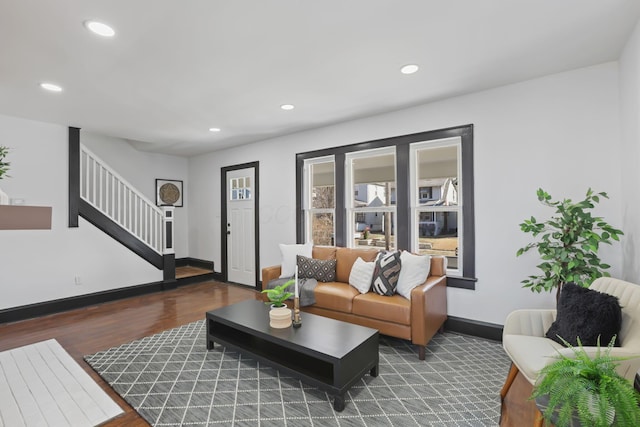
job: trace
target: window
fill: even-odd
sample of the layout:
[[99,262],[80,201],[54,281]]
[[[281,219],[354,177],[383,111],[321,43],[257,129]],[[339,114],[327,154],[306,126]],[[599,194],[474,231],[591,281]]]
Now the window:
[[413,143],[410,147],[410,176],[412,189],[411,196],[412,239],[411,246],[413,251],[423,254],[442,255],[447,257],[449,274],[460,274],[460,259],[463,253],[460,249],[463,243],[459,229],[462,222],[462,200],[460,193],[460,137],[450,139]]
[[397,247],[394,236],[395,224],[395,205],[392,201],[392,190],[396,184],[396,169],[395,147],[383,149],[360,151],[346,155],[346,174],[348,183],[345,187],[353,189],[347,202],[347,218],[351,218],[347,230],[347,234],[353,236],[353,240],[347,242],[349,247],[370,246],[383,248],[388,250]]
[[297,241],[303,243],[313,238],[314,243],[352,247],[367,246],[394,249],[404,249],[422,253],[447,256],[448,262],[448,286],[475,290],[475,238],[473,172],[473,124],[412,134],[297,154]]
[[230,201],[245,200],[251,200],[251,190],[250,192],[251,184],[251,177],[247,176],[247,177],[232,178],[230,181]]
[[317,245],[325,245],[329,246],[334,245],[334,240],[335,230],[334,226],[335,206],[335,163],[332,156],[328,158],[322,158],[305,161],[305,181],[309,184],[304,186],[307,192],[305,199],[306,222],[308,225],[306,241],[311,240]]

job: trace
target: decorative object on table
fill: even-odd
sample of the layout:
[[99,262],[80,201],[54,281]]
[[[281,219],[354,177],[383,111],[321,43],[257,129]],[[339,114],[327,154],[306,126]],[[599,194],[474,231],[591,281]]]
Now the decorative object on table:
[[597,254],[600,243],[612,244],[612,240],[619,241],[619,236],[625,233],[611,226],[600,217],[592,215],[591,211],[601,198],[609,198],[605,192],[595,193],[589,188],[583,201],[572,202],[571,198],[553,202],[550,195],[542,189],[537,190],[538,200],[544,205],[555,209],[555,215],[543,222],[538,222],[534,216],[520,224],[521,231],[532,234],[536,240],[519,249],[516,256],[520,256],[531,249],[536,248],[543,261],[537,267],[541,270],[539,275],[532,275],[520,283],[536,292],[556,290],[558,299],[563,283],[572,282],[587,288],[597,277],[610,276],[605,270],[611,267],[607,264],[602,263]]
[[269,312],[270,324],[269,322],[270,327],[278,329],[289,328],[292,324],[292,320],[291,309],[285,306],[281,307],[276,307],[272,308]]
[[285,301],[292,296],[294,296],[294,293],[286,291],[294,281],[292,278],[284,283],[273,288],[269,289],[265,289],[260,292],[266,294],[269,301],[264,303],[270,304],[276,308],[285,306],[284,300]]
[[543,418],[559,427],[576,425],[589,426],[640,426],[640,396],[629,381],[616,372],[616,362],[626,358],[609,356],[614,343],[615,337],[603,352],[598,341],[595,355],[589,356],[578,339],[578,347],[574,347],[565,341],[565,345],[575,353],[569,357],[560,353],[557,361],[544,367],[540,372],[532,396],[543,410]]
[[274,328],[285,328],[291,326],[292,322],[291,315],[291,311],[283,302],[295,294],[285,291],[289,286],[294,283],[293,279],[271,289],[266,289],[261,292],[266,294],[269,301],[265,302],[265,304],[271,304],[272,308],[269,313],[270,321],[270,326]]
[[299,302],[299,293],[298,276],[299,274],[298,267],[296,264],[295,271],[295,279],[294,277],[295,282],[294,303],[294,307],[293,328],[297,328],[301,327],[302,323],[300,315]]
[[156,204],[159,206],[168,205],[176,207],[183,207],[183,181],[178,180],[156,179]]
[[[5,159],[9,152],[9,148],[5,146],[0,146],[0,181],[5,177],[10,177],[7,173],[9,169],[10,163],[5,161]],[[0,205],[9,205],[9,198],[7,194],[3,192],[0,187]]]

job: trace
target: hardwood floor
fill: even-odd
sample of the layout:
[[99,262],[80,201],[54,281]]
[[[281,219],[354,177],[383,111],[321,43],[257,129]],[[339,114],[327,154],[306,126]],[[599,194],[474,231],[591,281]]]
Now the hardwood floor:
[[9,349],[53,338],[57,340],[65,349],[125,411],[125,414],[103,425],[108,427],[123,426],[148,426],[146,422],[85,363],[83,356],[204,318],[207,311],[248,299],[262,299],[261,294],[250,288],[211,281],[180,287],[174,290],[155,293],[87,307],[70,311],[12,323],[0,325],[0,351]]
[[500,427],[513,427],[538,426],[541,415],[536,406],[535,401],[529,399],[534,388],[521,373],[518,373],[507,394],[504,400],[501,411],[501,420]]

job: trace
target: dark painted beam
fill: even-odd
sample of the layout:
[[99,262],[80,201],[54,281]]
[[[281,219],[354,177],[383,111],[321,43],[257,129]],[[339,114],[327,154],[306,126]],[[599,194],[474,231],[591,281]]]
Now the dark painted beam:
[[79,223],[80,180],[80,128],[70,127],[68,128],[69,160],[69,171],[68,188],[69,192],[68,209],[68,217],[69,227],[72,228],[78,227]]

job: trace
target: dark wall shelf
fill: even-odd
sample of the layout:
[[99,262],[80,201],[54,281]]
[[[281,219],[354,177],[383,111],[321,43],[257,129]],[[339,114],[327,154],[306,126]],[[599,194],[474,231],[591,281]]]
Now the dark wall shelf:
[[0,205],[0,230],[46,230],[51,229],[52,207],[29,206],[13,205]]

